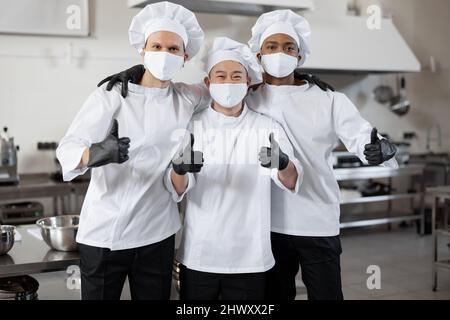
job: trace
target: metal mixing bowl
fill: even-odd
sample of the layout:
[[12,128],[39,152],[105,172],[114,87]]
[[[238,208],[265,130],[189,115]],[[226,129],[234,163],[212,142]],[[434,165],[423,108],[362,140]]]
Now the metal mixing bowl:
[[10,251],[14,244],[15,239],[14,234],[15,236],[15,228],[14,226],[6,225],[1,225],[0,228],[0,255],[4,255]]
[[76,236],[78,228],[79,220],[79,215],[67,215],[63,216],[59,216],[44,218],[37,221],[36,224],[40,227],[42,236],[46,243],[52,248],[59,251],[73,251],[77,250]]

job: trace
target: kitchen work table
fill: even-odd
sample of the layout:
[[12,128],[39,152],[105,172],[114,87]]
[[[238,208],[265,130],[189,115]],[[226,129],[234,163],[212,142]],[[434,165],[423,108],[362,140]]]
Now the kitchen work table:
[[[443,270],[450,270],[450,259],[440,260],[438,256],[438,246],[439,236],[450,237],[450,230],[449,226],[448,221],[449,208],[448,203],[450,200],[450,186],[443,186],[441,187],[437,187],[427,188],[427,196],[433,197],[432,216],[432,224],[433,246],[432,280],[433,286],[433,291],[437,291],[438,281],[438,269]],[[437,209],[442,200],[444,204],[444,212],[443,210],[444,220],[443,225],[440,229],[436,227],[436,217]]]
[[18,185],[0,185],[0,201],[14,201],[33,198],[52,198],[53,200],[54,214],[56,215],[73,213],[78,215],[80,211],[78,198],[86,193],[89,183],[88,181],[78,182],[59,182],[52,179],[50,174],[46,173],[40,173],[36,174],[20,174],[20,181]]
[[[357,220],[341,222],[341,228],[349,228],[369,226],[384,224],[389,224],[395,222],[421,220],[421,234],[424,235],[425,195],[424,165],[418,164],[410,165],[402,165],[395,169],[389,167],[375,166],[370,166],[334,169],[335,176],[338,182],[357,180],[388,179],[389,188],[390,190],[393,178],[409,176],[418,178],[419,184],[417,192],[389,194],[372,196],[350,198],[341,200],[341,208],[345,205],[384,202],[388,202],[388,208],[385,217],[372,219]],[[395,215],[392,211],[392,201],[408,198],[412,202],[417,199],[419,204],[420,214],[400,215]],[[341,216],[345,216],[345,210],[342,212]],[[415,189],[412,181],[411,189]]]
[[30,234],[27,229],[37,227],[34,225],[25,225],[17,227],[17,231],[21,234],[21,241],[16,241],[12,249],[5,255],[0,255],[0,278],[41,273],[54,271],[65,270],[72,265],[79,265],[79,255],[77,251],[71,252],[64,252],[53,250],[43,241]]

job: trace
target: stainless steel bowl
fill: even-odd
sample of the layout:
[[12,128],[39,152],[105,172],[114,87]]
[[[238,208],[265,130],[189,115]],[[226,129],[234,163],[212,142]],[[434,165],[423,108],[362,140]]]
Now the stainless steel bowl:
[[6,225],[1,225],[0,228],[0,255],[4,255],[10,251],[14,244],[15,239],[14,234],[15,236],[15,228],[14,226]]
[[37,221],[36,224],[40,227],[42,236],[46,243],[52,248],[59,251],[73,251],[77,250],[76,236],[78,228],[79,220],[79,215],[66,215],[64,216],[59,216],[44,218]]

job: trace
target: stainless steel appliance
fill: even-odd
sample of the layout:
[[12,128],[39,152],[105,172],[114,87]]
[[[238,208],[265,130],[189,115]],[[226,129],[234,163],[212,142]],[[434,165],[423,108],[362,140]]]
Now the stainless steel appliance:
[[44,214],[44,209],[42,204],[38,202],[31,202],[19,202],[0,204],[0,223],[5,224],[18,224],[35,223],[39,219],[43,218]]
[[450,185],[450,155],[447,153],[431,153],[417,154],[412,154],[410,158],[410,163],[419,164],[425,164],[425,170],[426,186],[428,187],[445,186]]
[[8,136],[8,128],[4,127],[2,132],[0,136],[0,184],[17,184],[19,181],[19,177],[17,173],[17,155],[18,147],[14,143],[14,138]]
[[357,155],[354,154],[346,151],[336,151],[332,152],[332,157],[333,167],[336,168],[346,168],[359,167],[364,166],[362,162]]

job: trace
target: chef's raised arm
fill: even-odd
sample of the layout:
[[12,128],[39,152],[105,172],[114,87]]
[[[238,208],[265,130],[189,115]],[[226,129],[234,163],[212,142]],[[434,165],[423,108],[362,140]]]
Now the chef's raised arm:
[[174,157],[166,171],[164,179],[164,184],[166,188],[171,194],[174,201],[181,202],[185,194],[195,186],[196,180],[194,174],[199,172],[203,166],[204,159],[202,151],[194,151],[194,147],[195,139],[193,134],[188,130],[186,130],[186,134],[180,146],[179,150],[177,150]]
[[111,93],[108,93],[109,99],[105,99],[105,92],[103,88],[99,88],[91,94],[83,105],[70,126],[66,134],[61,141],[56,151],[57,158],[60,163],[62,168],[64,181],[69,181],[80,175],[85,173],[89,169],[87,165],[81,165],[83,156],[93,143],[97,143],[101,141],[106,137],[113,126],[113,118],[119,104],[113,105],[114,100]]
[[[373,129],[372,125],[366,120],[361,115],[355,106],[348,97],[341,93],[335,92],[332,108],[334,129],[338,137],[343,143],[349,152],[356,154],[364,164],[368,164],[369,162],[365,153],[366,149],[366,145],[370,145],[372,141],[371,137]],[[375,163],[371,163],[398,169],[398,164],[394,157],[395,151],[389,156],[390,158],[384,161],[381,159],[385,159],[388,157],[383,157],[380,149],[380,160]],[[378,141],[384,140],[384,142],[394,148],[390,142],[378,134]]]
[[277,186],[284,190],[294,194],[298,193],[303,180],[304,171],[302,166],[296,157],[295,157],[293,148],[283,128],[275,121],[273,121],[273,137],[270,142],[273,150],[278,145],[279,152],[286,155],[289,162],[285,168],[280,170],[282,168],[271,168],[271,177]]
[[188,173],[184,175],[179,175],[175,173],[171,165],[166,169],[164,180],[164,184],[166,188],[172,196],[173,201],[177,202],[181,202],[186,194],[195,186],[196,182],[195,177],[193,173]]

